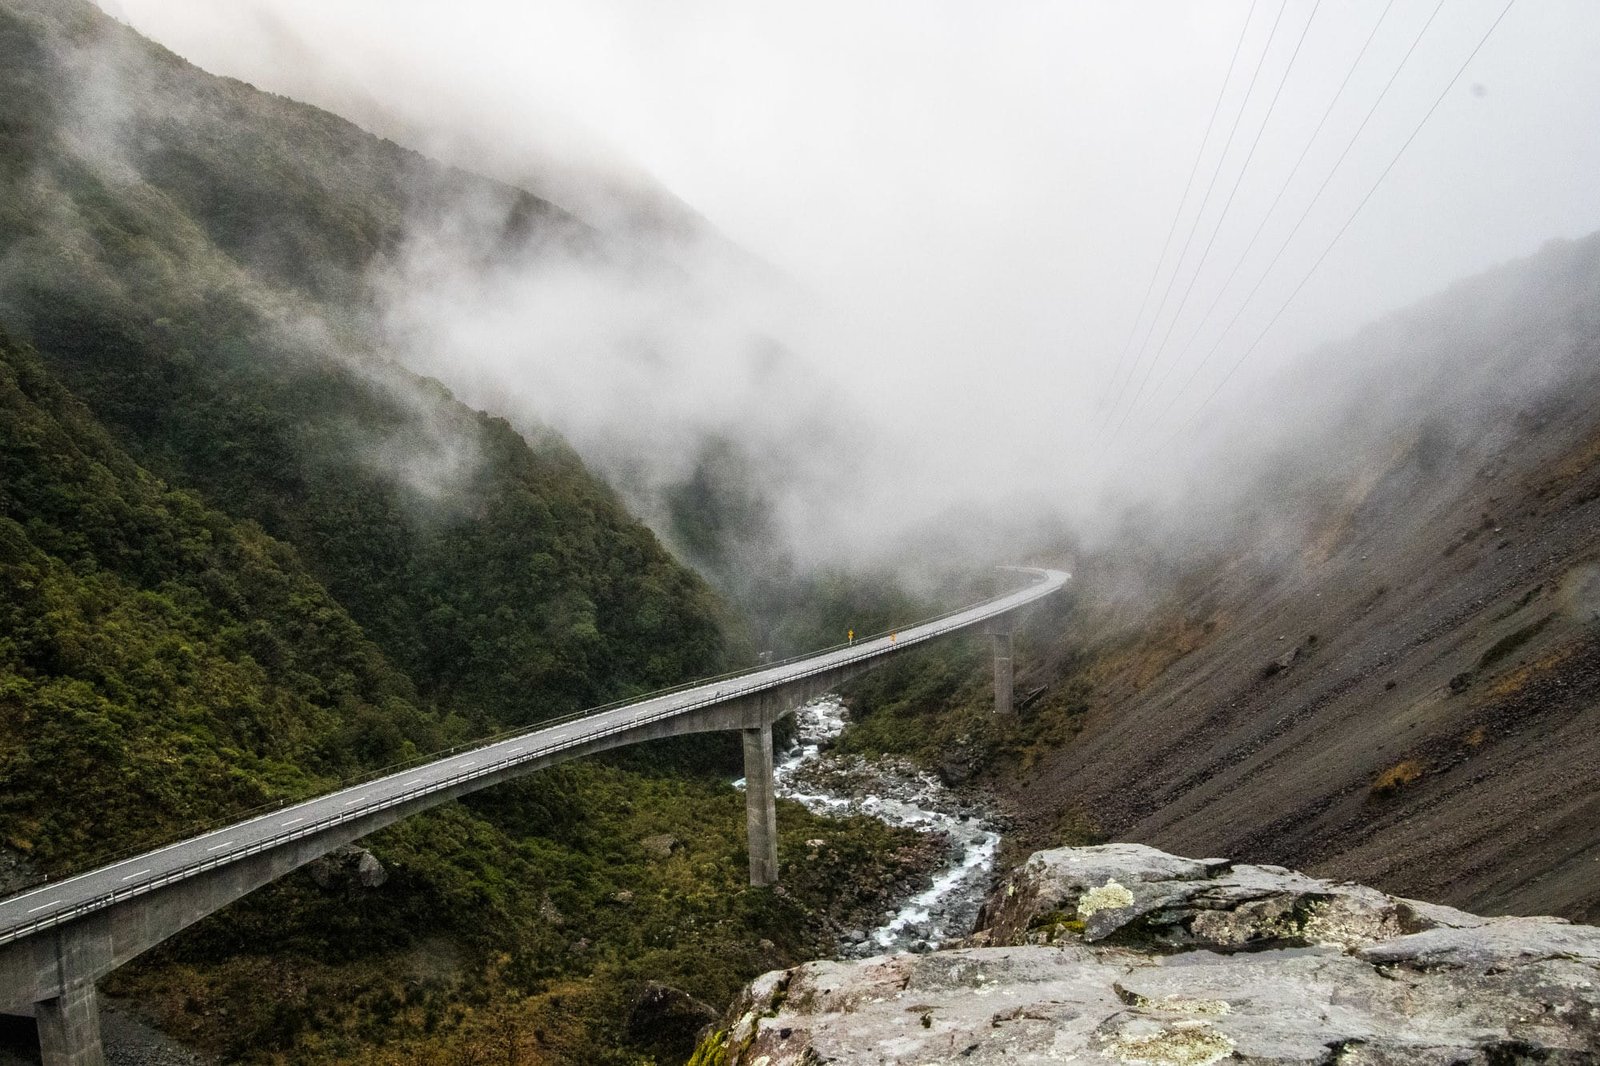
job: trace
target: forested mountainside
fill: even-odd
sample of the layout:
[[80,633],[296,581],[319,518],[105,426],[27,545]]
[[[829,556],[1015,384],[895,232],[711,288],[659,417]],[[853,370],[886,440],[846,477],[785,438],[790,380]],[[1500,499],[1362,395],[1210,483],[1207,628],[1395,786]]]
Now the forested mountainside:
[[[382,887],[364,886],[333,868],[296,876],[246,899],[114,975],[107,984],[192,1042],[236,1058],[270,1061],[461,1061],[510,1046],[555,1062],[638,1062],[638,1055],[685,1053],[690,1035],[629,1025],[634,1004],[652,980],[719,1004],[754,973],[820,952],[882,889],[927,862],[909,834],[864,819],[843,823],[785,810],[784,848],[819,860],[788,878],[782,895],[747,887],[741,797],[718,775],[641,773],[611,764],[572,764],[408,820],[366,841],[387,872]],[[31,871],[59,872],[129,847],[144,847],[261,803],[315,794],[350,776],[470,737],[469,716],[420,705],[414,686],[305,567],[295,549],[139,468],[27,349],[0,337],[0,850],[13,889]]]
[[[1015,851],[1102,836],[1202,854],[1224,854],[1378,884],[1388,891],[1492,913],[1555,914],[1591,923],[1600,913],[1600,796],[1594,786],[1600,762],[1600,233],[1488,272],[1322,351],[1288,374],[1271,397],[1297,429],[1232,496],[1210,489],[1189,495],[1177,517],[1149,509],[1135,515],[1114,546],[1080,552],[1071,611],[1037,620],[1024,637],[1018,691],[1035,699],[1014,724],[985,722],[982,670],[933,667],[913,689],[888,687],[886,675],[865,680],[855,699],[868,716],[851,744],[913,751],[952,774],[983,767],[1018,806]],[[1348,402],[1332,410],[1306,385],[1325,367],[1363,368]],[[1183,525],[1199,513],[1207,530]]]
[[[613,255],[608,238],[526,192],[434,164],[328,114],[203,73],[78,0],[0,0],[0,718],[0,882],[17,885],[475,736],[715,671],[748,655],[737,620],[551,432],[521,433],[387,359],[370,319],[364,277],[417,219],[469,226],[486,254],[553,241],[577,255]],[[841,927],[881,908],[883,893],[934,861],[911,833],[865,820],[829,821],[785,810],[784,849],[816,858],[776,893],[746,885],[742,799],[704,745],[680,744],[671,754],[576,763],[411,819],[363,842],[387,871],[382,885],[344,875],[337,863],[259,891],[113,975],[106,986],[190,1041],[232,1059],[271,1062],[464,1062],[493,1052],[555,1063],[637,1063],[686,1055],[690,1034],[633,1024],[632,1009],[651,980],[719,1005],[753,974],[825,951]]]
[[375,350],[363,300],[363,272],[396,241],[408,217],[449,211],[482,224],[487,256],[498,242],[604,242],[556,208],[525,193],[435,165],[328,114],[204,74],[78,0],[11,0],[0,8],[0,323],[26,341],[142,464],[291,544],[385,653],[412,676],[424,703],[447,702],[481,726],[522,723],[720,667],[725,619],[699,580],[668,557],[558,438],[525,441],[503,422],[465,409],[438,385],[406,373]]
[[435,748],[467,728],[460,719],[448,727],[418,708],[414,686],[382,654],[285,545],[163,483],[135,465],[30,354],[0,337],[0,736],[0,840],[41,867],[52,870],[107,849],[152,843],[204,819],[282,797],[303,795],[353,772]]
[[[326,112],[204,73],[101,13],[85,0],[4,0],[0,23],[0,323],[36,347],[47,363],[145,465],[295,544],[311,567],[396,662],[416,674],[423,700],[460,693],[504,722],[525,721],[533,702],[571,707],[722,664],[718,641],[733,632],[744,656],[746,625],[765,650],[799,651],[810,632],[789,619],[819,615],[829,597],[786,556],[770,519],[770,487],[795,473],[771,455],[758,464],[742,444],[689,425],[673,429],[693,456],[680,483],[656,484],[659,463],[611,453],[650,446],[633,437],[605,444],[602,466],[615,474],[639,465],[653,473],[623,490],[690,563],[745,613],[739,625],[642,540],[643,532],[561,438],[537,427],[481,417],[387,357],[373,281],[404,259],[410,284],[428,285],[407,236],[442,234],[453,255],[470,248],[475,260],[453,265],[449,285],[471,276],[491,292],[547,252],[561,264],[591,264],[608,276],[676,276],[665,245],[600,231],[531,193],[432,161]],[[754,342],[751,357],[791,388],[801,373],[771,341]],[[503,565],[520,529],[542,529],[531,567]],[[603,692],[588,681],[602,659],[618,685]],[[543,618],[507,608],[534,600],[548,606]],[[447,353],[418,357],[417,364],[449,370]],[[655,643],[651,656],[626,654],[641,639]],[[619,608],[641,598],[655,603],[642,613]]]

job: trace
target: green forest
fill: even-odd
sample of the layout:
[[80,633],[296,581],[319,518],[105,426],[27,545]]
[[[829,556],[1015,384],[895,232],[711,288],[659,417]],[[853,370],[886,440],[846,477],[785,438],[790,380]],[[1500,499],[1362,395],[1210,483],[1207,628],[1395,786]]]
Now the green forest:
[[[59,874],[434,750],[753,661],[741,616],[657,541],[554,433],[477,412],[387,357],[365,301],[365,277],[401,240],[407,218],[469,200],[492,207],[483,237],[489,251],[555,242],[605,257],[608,238],[525,192],[435,164],[324,112],[203,73],[79,0],[0,0],[0,850],[21,877]],[[308,1063],[509,1061],[662,1064],[688,1057],[693,1033],[630,1028],[631,1007],[654,982],[720,1008],[754,974],[827,951],[842,926],[882,907],[883,885],[917,874],[930,860],[916,835],[866,820],[828,821],[785,807],[782,851],[808,857],[780,889],[749,888],[733,748],[715,738],[562,767],[411,819],[364,841],[389,874],[378,889],[323,883],[303,872],[238,903],[114,974],[102,991],[137,1002],[166,1030],[231,1060]],[[833,643],[832,609],[865,615],[873,605],[824,586],[786,640]]]

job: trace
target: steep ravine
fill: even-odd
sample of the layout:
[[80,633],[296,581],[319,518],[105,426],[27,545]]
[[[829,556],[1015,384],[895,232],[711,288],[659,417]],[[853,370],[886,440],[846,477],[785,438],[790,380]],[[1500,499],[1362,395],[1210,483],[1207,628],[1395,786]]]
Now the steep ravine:
[[[1084,811],[1102,832],[1120,839],[1301,868],[1477,911],[1549,914],[1600,924],[1600,792],[1594,784],[1600,760],[1600,233],[1488,272],[1309,357],[1300,381],[1318,380],[1317,366],[1376,367],[1349,405],[1305,427],[1195,547],[1163,536],[1153,521],[1077,561],[1079,613],[1053,648],[1085,695],[1069,741],[994,783],[1022,822],[1007,841],[1044,848],[1064,813]],[[1286,387],[1272,392],[1276,422],[1313,403],[1317,389]],[[1070,686],[1054,684],[1040,709],[1058,709]]]
[[796,735],[774,770],[777,796],[800,803],[820,815],[868,815],[887,824],[939,835],[946,842],[947,858],[928,886],[884,913],[878,927],[847,930],[840,946],[841,956],[858,957],[897,951],[927,952],[970,933],[989,885],[1000,837],[983,805],[973,797],[953,792],[932,775],[902,760],[838,755],[829,749],[848,724],[848,712],[838,697],[826,696],[804,705],[796,714]]

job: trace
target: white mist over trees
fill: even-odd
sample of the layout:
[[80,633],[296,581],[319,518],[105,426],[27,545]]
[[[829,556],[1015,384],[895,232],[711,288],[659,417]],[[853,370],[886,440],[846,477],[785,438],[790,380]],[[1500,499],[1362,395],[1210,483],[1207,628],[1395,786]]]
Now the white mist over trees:
[[[373,282],[402,358],[478,403],[557,426],[648,512],[658,487],[686,476],[698,440],[739,441],[793,540],[813,551],[877,552],[899,529],[984,509],[1007,525],[1040,508],[1085,518],[1118,504],[1246,478],[1252,455],[1339,410],[1351,387],[1370,388],[1373,370],[1301,355],[1476,271],[1600,226],[1590,178],[1600,166],[1600,73],[1591,62],[1600,13],[1579,0],[1506,6],[1499,0],[1014,5],[846,3],[795,5],[588,3],[417,5],[260,0],[194,5],[165,0],[103,0],[106,8],[201,65],[332,109],[430,154],[519,183],[638,243],[638,261],[621,266],[560,250],[527,261],[483,261],[454,220],[421,219],[395,268]],[[1405,151],[1296,298],[1284,302],[1405,144]],[[1130,415],[1107,407],[1134,373],[1152,386]],[[1281,245],[1285,252],[1226,336],[1221,330]],[[1458,399],[1418,389],[1400,418]],[[1209,407],[1192,415],[1259,335],[1262,340]],[[1147,287],[1165,309],[1135,322]],[[1169,223],[1176,237],[1157,271]],[[1411,349],[1384,345],[1391,364]]]

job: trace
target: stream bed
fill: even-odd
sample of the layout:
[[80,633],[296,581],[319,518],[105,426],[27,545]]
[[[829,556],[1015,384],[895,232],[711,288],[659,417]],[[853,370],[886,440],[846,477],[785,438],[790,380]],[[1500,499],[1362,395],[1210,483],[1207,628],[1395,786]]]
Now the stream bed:
[[882,916],[877,928],[848,931],[840,954],[857,957],[904,951],[927,951],[970,933],[989,886],[1000,837],[981,805],[948,789],[934,776],[897,759],[865,759],[828,752],[829,742],[844,730],[849,712],[835,696],[823,696],[804,705],[796,713],[797,730],[793,746],[781,755],[774,771],[776,796],[798,802],[817,813],[840,816],[859,813],[890,824],[943,835],[949,842],[948,860],[928,888]]

